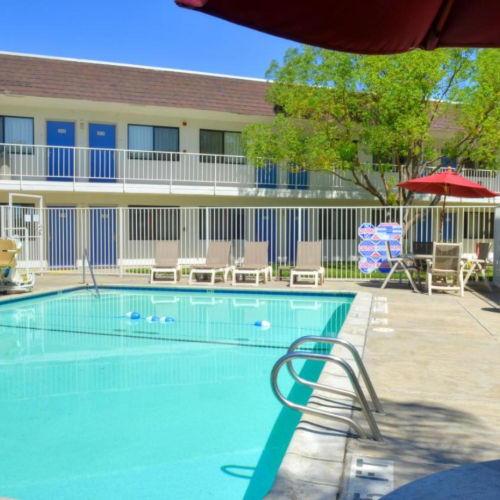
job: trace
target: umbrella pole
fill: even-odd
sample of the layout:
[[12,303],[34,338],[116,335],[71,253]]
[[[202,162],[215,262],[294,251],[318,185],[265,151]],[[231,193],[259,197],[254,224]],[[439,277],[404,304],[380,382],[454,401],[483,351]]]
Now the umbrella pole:
[[440,218],[440,223],[439,240],[437,241],[442,242],[444,227],[444,222],[446,210],[446,194],[445,194],[443,202],[443,205]]

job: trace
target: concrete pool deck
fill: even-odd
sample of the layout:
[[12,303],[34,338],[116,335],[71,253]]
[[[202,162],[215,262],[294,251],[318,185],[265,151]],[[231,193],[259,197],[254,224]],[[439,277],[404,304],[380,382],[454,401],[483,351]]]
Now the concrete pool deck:
[[[432,296],[414,293],[404,285],[390,285],[383,291],[377,283],[327,282],[322,290],[362,292],[373,295],[372,316],[368,325],[364,361],[387,415],[376,419],[387,444],[382,446],[359,443],[355,438],[348,438],[344,456],[338,457],[332,446],[330,463],[320,463],[308,456],[299,472],[307,474],[309,485],[299,484],[301,488],[309,486],[304,496],[297,490],[296,498],[335,498],[331,492],[336,491],[342,500],[355,500],[350,463],[357,458],[391,461],[394,469],[394,489],[421,477],[469,463],[495,460],[500,457],[500,328],[497,291],[490,293],[466,292],[464,299],[454,294],[437,293]],[[81,285],[81,277],[73,275],[37,276],[36,293]],[[104,285],[148,285],[148,276],[126,277],[98,276],[98,283]],[[340,425],[325,420],[307,431],[330,436],[333,443],[343,433]],[[287,282],[273,282],[261,289],[287,289]],[[339,463],[345,464],[343,483],[338,482],[341,475]],[[363,419],[358,416],[357,421],[367,428]],[[242,290],[256,287],[236,287]]]

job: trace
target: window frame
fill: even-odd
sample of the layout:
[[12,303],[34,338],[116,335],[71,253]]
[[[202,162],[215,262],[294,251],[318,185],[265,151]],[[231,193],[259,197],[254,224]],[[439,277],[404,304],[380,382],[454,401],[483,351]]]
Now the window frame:
[[[469,211],[464,211],[463,224],[463,240],[493,240],[494,236],[494,212],[488,212],[476,210]],[[472,236],[469,236],[469,231],[473,231]],[[483,224],[479,224],[484,217]]]
[[[157,125],[153,125],[130,123],[127,126],[127,142],[128,158],[136,160],[173,161],[180,161],[180,127]],[[151,151],[134,150],[130,148],[130,127],[148,127],[153,129],[153,150]],[[155,151],[155,129],[168,129],[177,131],[177,151]]]
[[319,209],[318,218],[318,229],[319,239],[331,241],[349,241],[356,240],[357,236],[356,219],[356,214],[355,209],[347,211],[345,208],[322,208]]
[[[246,230],[246,211],[244,208],[226,207],[199,207],[198,214],[198,236],[200,241],[236,241],[245,240]],[[209,221],[209,231],[206,224],[206,216],[208,210]],[[221,227],[226,229],[221,231]]]
[[[181,213],[180,206],[162,206],[140,205],[128,205],[128,241],[133,242],[147,242],[170,241],[181,241]],[[173,237],[166,238],[164,237],[159,238],[156,229],[156,222],[152,219],[164,210],[169,214],[173,214],[172,219],[176,219],[174,222],[175,226],[170,232]],[[148,226],[145,231],[142,227],[138,227],[137,218],[137,214],[145,213],[148,218]],[[167,236],[168,234],[160,234],[160,236]]]
[[0,120],[2,123],[1,131],[3,136],[0,139],[0,153],[3,153],[5,149],[5,145],[9,145],[5,141],[5,118],[27,119],[31,120],[32,129],[33,143],[31,144],[22,145],[20,152],[17,148],[10,147],[9,154],[15,154],[32,155],[34,154],[35,138],[35,128],[34,117],[27,116],[5,115],[0,115]]
[[[215,163],[215,157],[222,156],[220,163],[243,165],[247,164],[246,163],[246,157],[243,155],[226,155],[225,148],[225,133],[235,133],[240,134],[240,137],[242,137],[242,132],[235,130],[228,130],[210,129],[200,128],[199,131],[199,146],[200,162],[205,163]],[[201,137],[203,132],[217,132],[223,134],[223,138],[222,142],[223,152],[215,154],[213,153],[203,153],[201,150]],[[227,159],[226,156],[230,156]]]

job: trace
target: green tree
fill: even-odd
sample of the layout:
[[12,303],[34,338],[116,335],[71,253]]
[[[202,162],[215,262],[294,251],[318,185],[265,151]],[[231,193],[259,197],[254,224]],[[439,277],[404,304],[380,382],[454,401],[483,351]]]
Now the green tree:
[[[466,160],[479,160],[489,167],[496,165],[499,136],[498,125],[500,86],[500,53],[496,51],[482,51],[442,49],[431,52],[415,51],[400,55],[380,56],[360,56],[304,46],[299,49],[288,49],[282,65],[274,61],[266,75],[272,82],[268,92],[268,100],[276,106],[277,114],[272,124],[251,124],[244,129],[245,152],[256,166],[262,166],[271,160],[289,169],[328,172],[365,190],[386,206],[412,204],[414,194],[395,189],[395,184],[430,173],[441,167],[444,159],[458,159],[458,170],[462,168]],[[438,145],[431,133],[434,123],[444,116],[455,120],[462,127],[444,146]],[[375,163],[363,161],[360,153],[373,156]]]
[[459,127],[458,132],[445,145],[445,153],[451,157],[458,158],[458,168],[463,167],[466,161],[471,160],[488,169],[496,170],[500,169],[500,159],[499,155],[500,143],[500,50],[478,50],[471,64],[472,70],[465,85],[454,88],[451,93],[451,98],[456,104],[448,106],[448,113]]

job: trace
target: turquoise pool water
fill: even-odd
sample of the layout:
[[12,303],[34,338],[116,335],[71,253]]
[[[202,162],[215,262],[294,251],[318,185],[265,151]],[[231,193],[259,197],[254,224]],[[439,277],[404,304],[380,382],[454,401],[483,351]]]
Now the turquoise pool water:
[[[270,488],[300,415],[281,406],[273,395],[269,382],[271,368],[294,339],[306,335],[336,336],[346,316],[353,298],[347,295],[300,295],[240,292],[129,290],[103,290],[101,300],[84,290],[0,305],[0,495],[24,500],[197,499],[261,499]],[[309,394],[293,385],[288,373],[283,373],[280,384],[296,401],[306,401]],[[175,319],[169,323],[152,323],[122,317],[129,311]],[[306,363],[302,368],[312,379],[318,376],[321,366]],[[253,326],[260,319],[272,323],[268,330]]]

